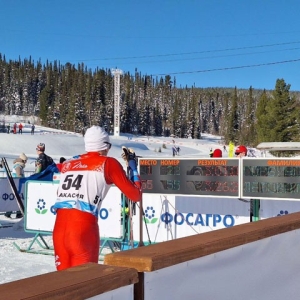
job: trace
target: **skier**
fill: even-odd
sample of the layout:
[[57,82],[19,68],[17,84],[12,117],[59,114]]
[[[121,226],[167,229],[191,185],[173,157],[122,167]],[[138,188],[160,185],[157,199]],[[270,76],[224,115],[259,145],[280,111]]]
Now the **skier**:
[[98,216],[102,203],[105,198],[110,187],[114,184],[132,201],[140,201],[142,195],[140,178],[137,169],[136,157],[134,152],[124,148],[122,157],[126,159],[126,162],[131,174],[131,179],[127,178],[122,166],[115,158],[107,156],[111,145],[108,134],[102,127],[97,126],[93,126],[87,129],[84,138],[86,154],[82,154],[77,158],[69,160],[62,170],[60,178],[60,182],[57,193],[58,197],[52,211],[57,213],[53,233],[53,238],[55,257],[55,264],[58,271],[62,270],[75,266],[91,262],[98,263],[100,241],[99,237]]
[[172,148],[173,156],[174,158],[177,153],[177,149],[175,145],[174,144]]

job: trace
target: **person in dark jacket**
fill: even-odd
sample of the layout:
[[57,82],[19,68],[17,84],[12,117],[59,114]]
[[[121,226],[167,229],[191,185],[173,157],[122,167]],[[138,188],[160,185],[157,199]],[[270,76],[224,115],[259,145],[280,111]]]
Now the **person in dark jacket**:
[[40,173],[46,169],[49,165],[53,164],[53,159],[49,156],[45,154],[45,144],[43,143],[39,143],[36,148],[36,149],[38,156],[37,160],[36,161],[36,166],[35,173]]
[[32,124],[31,129],[31,135],[34,135],[35,126],[36,125]]

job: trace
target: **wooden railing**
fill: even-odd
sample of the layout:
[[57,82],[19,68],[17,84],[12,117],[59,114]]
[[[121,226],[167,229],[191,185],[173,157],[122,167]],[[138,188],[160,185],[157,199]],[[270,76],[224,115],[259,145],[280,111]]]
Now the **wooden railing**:
[[[133,299],[133,286],[138,280],[138,275],[136,270],[127,268],[113,267],[90,263],[58,272],[53,272],[46,274],[32,277],[7,283],[0,285],[0,299],[18,300],[21,299],[42,300],[46,299],[53,300],[63,299],[82,300],[108,293],[107,299],[112,299],[110,295],[117,289],[124,288],[123,292],[123,296],[127,295],[125,298],[114,296],[113,299]],[[106,299],[104,298],[96,298],[99,299]]]
[[138,300],[167,299],[239,299],[248,300],[259,299],[270,300],[285,299],[294,300],[299,299],[300,290],[298,280],[300,265],[299,255],[300,233],[300,212],[227,228],[120,252],[107,254],[104,259],[104,265],[88,264],[58,272],[54,272],[0,285],[0,299],[86,299],[99,295],[97,299],[114,299],[133,299]]
[[[219,268],[218,264],[214,265],[214,256],[219,257],[224,253],[234,261],[239,259],[240,263],[235,266],[238,274],[238,269],[244,265],[246,274],[228,282],[228,291],[231,287],[236,290],[244,286],[244,291],[254,275],[247,271],[246,266],[250,269],[249,264],[257,264],[257,269],[264,269],[264,262],[280,248],[282,253],[278,253],[278,261],[273,261],[274,265],[278,265],[277,274],[271,271],[263,270],[268,274],[265,285],[269,284],[275,277],[287,272],[284,262],[294,256],[298,257],[298,250],[291,246],[300,238],[300,213],[295,213],[288,215],[271,218],[255,222],[195,235],[126,251],[105,255],[104,264],[109,265],[135,268],[139,273],[139,281],[135,286],[135,300],[151,299],[145,291],[151,292],[152,297],[162,297],[159,299],[165,299],[160,288],[160,283],[166,291],[173,291],[174,293],[170,299],[182,299],[182,294],[175,293],[178,286],[176,282],[180,285],[181,289],[187,287],[183,295],[191,296],[195,299],[205,299],[205,286],[209,286],[212,282],[206,282],[207,278],[201,267],[201,263],[205,258],[206,265],[210,270]],[[224,269],[214,274],[216,281],[214,286],[216,290],[220,289],[217,279],[220,273],[225,271],[225,276],[220,278],[221,283],[226,281],[226,267],[233,267],[233,262],[224,260],[219,262]],[[288,287],[273,286],[278,295]],[[248,250],[250,246],[260,250],[258,255],[252,251]],[[274,244],[274,250],[266,247],[272,239]],[[284,234],[289,234],[288,239],[281,243],[280,239],[284,239]],[[256,299],[244,295],[243,299]],[[238,299],[232,294],[230,299]],[[194,268],[186,270],[192,264]],[[158,294],[154,296],[155,288]],[[213,291],[207,293],[213,296]],[[275,236],[280,237],[278,242]],[[181,280],[177,279],[184,274]],[[188,281],[191,285],[185,285]],[[159,273],[163,274],[160,279]],[[156,277],[156,281],[151,280]],[[261,286],[265,282],[260,282]],[[238,297],[237,291],[235,296]],[[297,234],[291,233],[295,231]]]

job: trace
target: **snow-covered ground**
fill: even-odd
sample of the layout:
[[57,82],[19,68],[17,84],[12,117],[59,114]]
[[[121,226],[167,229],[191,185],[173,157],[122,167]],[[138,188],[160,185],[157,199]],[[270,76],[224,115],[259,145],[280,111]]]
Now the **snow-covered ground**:
[[[24,278],[49,272],[55,271],[54,260],[53,256],[49,255],[25,253],[17,250],[14,243],[22,248],[27,248],[33,239],[34,234],[25,232],[22,226],[22,219],[8,219],[4,215],[0,215],[0,249],[0,283],[8,282]],[[84,153],[84,141],[82,136],[74,133],[37,126],[34,135],[30,135],[30,124],[24,123],[25,127],[22,134],[14,134],[0,133],[0,157],[6,157],[10,166],[12,166],[12,161],[19,156],[23,151],[29,158],[25,170],[30,171],[34,171],[34,164],[36,156],[36,145],[41,142],[46,144],[46,151],[57,163],[60,157],[70,158],[75,155]],[[109,155],[116,158],[125,166],[121,156],[122,151],[120,147],[125,146],[133,148],[138,156],[147,157],[172,157],[172,148],[174,140],[176,145],[180,147],[180,157],[209,157],[210,149],[223,148],[220,137],[208,135],[203,135],[203,139],[199,140],[157,137],[122,135],[117,137],[112,136],[110,137],[112,145]],[[52,242],[51,236],[46,236],[45,238],[48,245],[51,246]],[[227,157],[229,153],[225,152],[222,156]],[[18,123],[18,119],[13,119],[13,121]]]

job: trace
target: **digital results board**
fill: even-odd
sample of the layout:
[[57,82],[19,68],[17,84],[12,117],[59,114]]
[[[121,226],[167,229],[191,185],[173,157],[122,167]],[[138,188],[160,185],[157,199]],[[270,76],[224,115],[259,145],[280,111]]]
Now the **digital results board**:
[[242,159],[242,180],[243,188],[241,194],[241,198],[264,199],[262,198],[273,199],[285,199],[289,200],[294,199],[300,199],[300,160],[288,158],[260,159],[250,158],[248,159]]
[[139,158],[139,170],[142,183],[143,194],[144,193],[174,194],[207,196],[210,195],[216,197],[238,197],[239,193],[239,159],[220,159],[222,158],[194,159],[185,158],[179,159],[167,159]]

